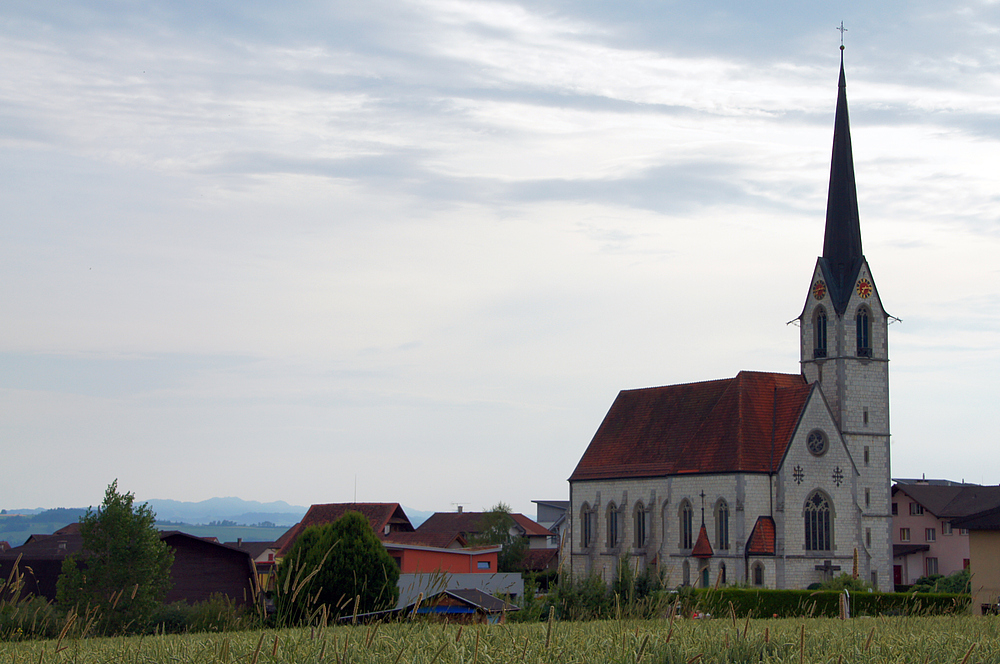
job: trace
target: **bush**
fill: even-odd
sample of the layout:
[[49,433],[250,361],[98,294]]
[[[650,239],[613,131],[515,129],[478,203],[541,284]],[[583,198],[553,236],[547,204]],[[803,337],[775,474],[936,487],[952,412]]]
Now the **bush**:
[[[771,590],[732,588],[726,588],[718,590],[700,589],[696,590],[687,610],[698,609],[716,615],[727,615],[734,610],[738,616],[777,617],[823,616],[834,617],[839,616],[839,605],[841,592],[824,590]],[[851,594],[852,615],[941,615],[965,612],[969,602],[969,596],[961,594],[930,593],[922,594],[860,592]]]
[[398,599],[399,568],[376,535],[369,521],[358,512],[350,511],[332,524],[309,527],[296,539],[289,552],[277,567],[276,620],[279,624],[293,624],[354,613],[363,613],[392,608]]
[[160,606],[151,619],[151,631],[155,633],[172,633],[221,632],[242,630],[251,628],[254,623],[254,615],[245,608],[238,606],[226,596],[214,593],[208,600],[190,605],[182,601]]
[[962,570],[946,577],[940,574],[921,577],[910,587],[910,592],[933,593],[971,593],[971,573],[967,570]]

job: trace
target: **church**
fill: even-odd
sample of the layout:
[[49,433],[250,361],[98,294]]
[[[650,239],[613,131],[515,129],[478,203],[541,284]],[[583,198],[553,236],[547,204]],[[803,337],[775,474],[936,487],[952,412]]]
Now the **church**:
[[593,573],[611,581],[619,562],[627,559],[635,569],[658,570],[670,585],[711,586],[736,583],[765,588],[803,588],[857,568],[859,576],[881,590],[892,590],[887,316],[862,248],[842,55],[836,111],[823,252],[812,272],[800,316],[800,373],[791,374],[744,371],[729,379],[620,391],[570,478],[570,532],[564,544],[563,564],[577,577]]

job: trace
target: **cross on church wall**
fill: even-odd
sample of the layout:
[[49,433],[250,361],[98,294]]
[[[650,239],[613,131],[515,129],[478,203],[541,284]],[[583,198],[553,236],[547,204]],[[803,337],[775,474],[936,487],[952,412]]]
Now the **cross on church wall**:
[[823,565],[815,565],[815,569],[818,571],[822,571],[827,578],[832,578],[832,572],[841,570],[841,566],[837,565],[833,565],[831,560],[824,560]]

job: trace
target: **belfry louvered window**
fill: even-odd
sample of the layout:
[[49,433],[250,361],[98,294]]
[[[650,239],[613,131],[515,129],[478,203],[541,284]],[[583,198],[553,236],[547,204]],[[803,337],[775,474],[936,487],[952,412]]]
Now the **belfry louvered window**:
[[826,358],[828,353],[827,346],[827,316],[824,307],[819,307],[816,312],[814,322],[814,358]]

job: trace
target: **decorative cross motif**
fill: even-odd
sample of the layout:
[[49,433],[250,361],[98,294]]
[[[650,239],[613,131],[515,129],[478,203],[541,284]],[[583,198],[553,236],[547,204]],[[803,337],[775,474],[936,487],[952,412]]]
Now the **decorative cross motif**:
[[824,565],[816,565],[814,566],[817,571],[822,571],[825,575],[832,576],[832,572],[841,570],[841,567],[838,565],[833,565],[831,560],[824,560]]
[[801,484],[804,480],[804,472],[801,466],[797,465],[793,471],[793,478],[796,484]]
[[838,465],[834,471],[832,475],[832,479],[836,486],[840,487],[844,480],[844,475],[842,470]]
[[844,25],[843,20],[838,28],[834,28],[842,32],[841,33],[841,44],[843,47],[844,43],[844,33],[849,30],[845,28]]

